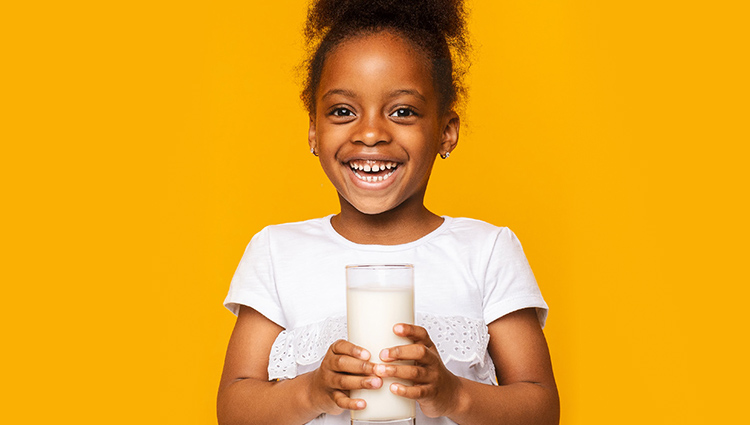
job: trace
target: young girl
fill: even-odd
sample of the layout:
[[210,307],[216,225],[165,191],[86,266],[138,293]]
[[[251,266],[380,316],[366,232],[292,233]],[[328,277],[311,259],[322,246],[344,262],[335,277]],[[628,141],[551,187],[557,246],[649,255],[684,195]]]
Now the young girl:
[[[466,52],[463,6],[460,1],[343,1],[318,0],[310,9],[305,35],[314,45],[303,97],[309,112],[309,146],[338,192],[341,212],[324,218],[267,227],[252,238],[234,276],[225,305],[238,316],[228,347],[218,398],[218,415],[220,424],[349,424],[351,410],[365,409],[365,400],[349,398],[349,390],[380,388],[386,376],[412,380],[412,385],[392,384],[388,390],[418,403],[417,424],[558,424],[558,397],[542,327],[548,311],[519,243],[512,231],[475,220],[435,215],[422,202],[436,156],[447,158],[457,146],[460,120],[454,109],[461,89],[453,58]],[[413,342],[373,354],[346,341],[345,265],[413,263],[417,325],[397,324],[393,332]],[[413,365],[393,364],[395,360],[411,360]]]

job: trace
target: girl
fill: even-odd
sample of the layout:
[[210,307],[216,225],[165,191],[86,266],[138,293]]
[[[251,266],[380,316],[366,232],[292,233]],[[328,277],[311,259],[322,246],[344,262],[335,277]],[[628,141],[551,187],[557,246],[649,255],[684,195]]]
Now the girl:
[[[234,276],[225,305],[239,316],[228,347],[218,398],[218,415],[220,424],[349,424],[350,410],[365,409],[365,400],[349,398],[349,390],[381,388],[384,376],[412,380],[412,385],[392,384],[389,391],[418,402],[417,424],[553,424],[559,421],[558,397],[542,327],[548,311],[517,239],[512,231],[475,220],[439,216],[428,210],[422,201],[436,156],[447,158],[457,146],[460,120],[454,109],[462,86],[452,57],[460,58],[466,51],[463,5],[458,1],[342,1],[319,0],[310,8],[305,35],[314,46],[303,96],[309,112],[309,146],[338,192],[341,212],[321,219],[267,227],[252,238]],[[397,324],[393,331],[413,343],[371,353],[346,341],[344,268],[347,264],[408,263],[414,264],[417,325]],[[412,360],[414,365],[394,365],[395,360]],[[385,364],[373,363],[377,355]]]

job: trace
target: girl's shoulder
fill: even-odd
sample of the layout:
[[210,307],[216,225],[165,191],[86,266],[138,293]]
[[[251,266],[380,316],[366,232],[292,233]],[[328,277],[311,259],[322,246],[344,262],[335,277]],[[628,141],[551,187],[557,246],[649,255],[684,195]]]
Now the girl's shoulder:
[[499,226],[480,220],[476,219],[461,217],[450,218],[450,225],[446,235],[451,239],[449,243],[457,247],[468,250],[477,250],[485,253],[489,256],[496,255],[499,253],[522,253],[523,251],[521,244],[517,236],[509,227]]
[[477,219],[462,217],[446,217],[447,220],[450,220],[450,229],[451,233],[468,237],[483,237],[493,239],[500,237],[507,238],[515,238],[515,234],[507,227],[499,226]]
[[332,214],[328,216],[300,221],[268,225],[261,230],[256,236],[273,239],[292,239],[302,237],[306,237],[324,234],[330,226],[330,221]]
[[495,225],[482,220],[472,218],[464,217],[451,217],[451,224],[454,226],[465,229],[470,230],[474,229],[488,231],[492,231],[504,229],[508,229],[505,227]]

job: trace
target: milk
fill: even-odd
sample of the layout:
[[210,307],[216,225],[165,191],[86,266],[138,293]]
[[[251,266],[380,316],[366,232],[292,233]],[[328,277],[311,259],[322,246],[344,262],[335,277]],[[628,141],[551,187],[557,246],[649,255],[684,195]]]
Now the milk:
[[[409,339],[396,336],[393,332],[393,326],[398,323],[414,324],[414,303],[413,288],[384,288],[382,283],[378,285],[369,285],[365,284],[355,288],[347,287],[347,307],[348,337],[349,341],[369,351],[371,355],[370,362],[383,364],[378,355],[382,349],[412,343]],[[352,420],[386,420],[415,418],[415,401],[392,394],[388,386],[394,382],[411,383],[386,377],[380,389],[350,390],[350,397],[364,399],[368,405],[365,409],[351,412]],[[398,361],[390,364],[408,364],[413,362]]]

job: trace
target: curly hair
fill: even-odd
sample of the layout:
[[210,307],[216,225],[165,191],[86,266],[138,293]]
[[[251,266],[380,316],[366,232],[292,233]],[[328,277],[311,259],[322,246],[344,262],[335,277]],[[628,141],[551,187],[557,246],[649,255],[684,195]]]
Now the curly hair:
[[353,37],[384,31],[393,31],[423,54],[431,67],[433,80],[439,96],[440,107],[443,112],[455,108],[464,101],[466,92],[463,79],[470,65],[468,57],[470,49],[466,26],[466,12],[462,0],[314,0],[309,8],[304,34],[308,53],[304,65],[306,74],[301,98],[309,113],[314,113],[316,93],[320,81],[324,63],[328,55],[337,45]]

